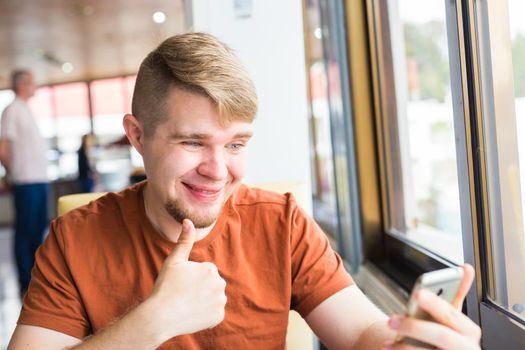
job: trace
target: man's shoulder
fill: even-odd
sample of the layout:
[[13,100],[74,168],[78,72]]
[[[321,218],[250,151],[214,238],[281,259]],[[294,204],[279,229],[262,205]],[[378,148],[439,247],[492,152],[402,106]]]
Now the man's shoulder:
[[125,222],[127,220],[137,220],[140,216],[140,200],[143,183],[138,183],[119,192],[110,192],[77,207],[62,215],[55,220],[55,225],[59,225],[62,229],[66,229],[75,227],[81,229],[76,232],[82,232],[81,228],[90,227],[106,227]]
[[255,186],[249,186],[242,183],[234,196],[232,205],[237,206],[262,206],[266,205],[273,206],[287,206],[292,199],[293,201],[293,195],[290,193],[280,193],[276,191],[265,189]]

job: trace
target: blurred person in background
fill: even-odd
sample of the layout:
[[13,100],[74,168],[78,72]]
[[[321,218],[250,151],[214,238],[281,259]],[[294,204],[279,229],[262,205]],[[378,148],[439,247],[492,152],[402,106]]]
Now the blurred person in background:
[[15,211],[15,219],[14,228],[15,232],[14,247],[21,296],[23,296],[28,287],[31,277],[31,270],[34,264],[35,252],[42,242],[48,223],[48,202],[49,182],[47,174],[47,145],[40,133],[34,118],[28,105],[28,101],[34,94],[36,88],[33,75],[29,70],[17,70],[12,73],[11,80],[12,88],[15,93],[15,100],[2,112],[0,139],[0,161],[6,170],[6,177],[13,194]]
[[78,179],[80,190],[84,193],[88,192],[92,192],[94,187],[94,172],[92,168],[91,152],[93,145],[93,135],[87,134],[82,136],[81,145],[77,153],[78,155]]

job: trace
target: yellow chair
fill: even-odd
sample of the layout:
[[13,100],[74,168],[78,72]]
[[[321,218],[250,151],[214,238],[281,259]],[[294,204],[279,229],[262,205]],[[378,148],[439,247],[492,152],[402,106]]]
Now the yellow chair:
[[[292,350],[313,350],[314,339],[312,331],[302,317],[296,312],[292,310],[289,314],[289,320],[286,340],[287,344],[287,349]],[[302,207],[306,207],[309,205],[308,198],[309,194],[306,186],[303,182],[282,181],[278,182],[259,183],[252,186],[259,188],[280,193],[290,192],[296,197],[298,204]],[[86,193],[67,195],[63,196],[58,199],[58,215],[62,215],[75,208],[88,203],[106,194],[98,191],[98,193]]]
[[71,210],[86,204],[106,194],[105,192],[95,192],[91,193],[82,193],[66,195],[59,197],[57,205],[57,212],[59,216],[64,214]]

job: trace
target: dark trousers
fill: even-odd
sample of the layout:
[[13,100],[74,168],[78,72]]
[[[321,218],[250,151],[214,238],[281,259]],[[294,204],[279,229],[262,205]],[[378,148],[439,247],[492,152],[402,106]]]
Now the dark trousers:
[[34,184],[12,185],[12,192],[14,197],[15,211],[15,229],[14,250],[19,279],[20,289],[22,292],[27,290],[31,277],[31,270],[35,261],[35,252],[42,242],[48,225],[48,201],[49,183],[36,183]]
[[84,178],[79,178],[79,183],[81,192],[84,193],[92,192],[94,187],[94,181],[92,177],[86,177]]

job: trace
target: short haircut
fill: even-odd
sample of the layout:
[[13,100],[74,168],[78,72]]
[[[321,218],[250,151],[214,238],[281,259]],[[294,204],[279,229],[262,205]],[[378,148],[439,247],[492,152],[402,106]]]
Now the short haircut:
[[257,97],[255,87],[247,72],[231,49],[212,35],[200,32],[193,32],[170,37],[163,42],[143,60],[137,75],[132,101],[132,113],[143,126],[145,135],[152,136],[158,125],[167,119],[167,102],[168,95],[174,87],[201,94],[208,97],[217,105],[220,117],[219,124],[224,125],[232,121],[241,121],[252,122],[257,112]]
[[25,75],[31,74],[31,72],[29,70],[25,69],[16,69],[18,70],[14,70],[11,74],[11,86],[12,90],[16,93],[17,91],[17,87],[18,83],[22,80]]

